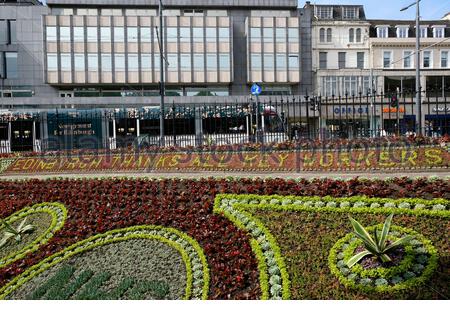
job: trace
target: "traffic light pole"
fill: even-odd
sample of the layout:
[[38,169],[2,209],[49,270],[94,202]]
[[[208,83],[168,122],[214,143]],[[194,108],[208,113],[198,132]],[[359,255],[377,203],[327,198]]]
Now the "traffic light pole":
[[420,19],[419,4],[420,0],[417,0],[416,3],[416,103],[418,110],[418,125],[419,135],[422,135],[422,112],[421,101],[420,66]]
[[160,146],[163,147],[165,146],[164,125],[164,120],[165,116],[164,113],[165,109],[164,102],[165,91],[164,76],[164,34],[163,29],[164,31],[163,24],[163,9],[162,0],[159,0],[159,25],[160,29],[159,33],[160,45]]

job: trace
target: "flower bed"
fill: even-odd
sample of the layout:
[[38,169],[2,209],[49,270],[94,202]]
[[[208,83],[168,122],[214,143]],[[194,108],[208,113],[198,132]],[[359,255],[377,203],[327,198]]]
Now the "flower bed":
[[[208,299],[309,298],[442,298],[439,294],[424,287],[420,291],[415,290],[396,293],[362,293],[344,288],[330,272],[327,264],[328,254],[332,246],[350,230],[344,213],[350,210],[364,223],[371,225],[381,222],[388,212],[394,212],[396,224],[415,230],[431,240],[439,253],[438,268],[446,268],[448,245],[444,232],[448,229],[448,201],[437,198],[450,198],[448,180],[435,180],[396,178],[384,181],[376,180],[352,179],[347,181],[333,180],[232,179],[168,180],[130,179],[65,179],[10,181],[0,181],[0,217],[7,217],[17,210],[35,203],[50,202],[62,202],[68,211],[65,225],[45,244],[8,265],[0,268],[0,286],[7,288],[52,259],[91,239],[114,230],[147,225],[152,225],[175,229],[193,239],[203,251],[209,272]],[[446,274],[437,272],[428,281],[438,292],[448,295]],[[46,281],[36,281],[47,272],[57,275],[62,265],[47,269],[35,276],[36,289]],[[268,203],[250,203],[260,199],[256,196],[219,195],[225,193],[270,195]],[[64,269],[62,274],[78,272]],[[435,199],[425,201],[410,198]],[[123,284],[118,280],[116,288]]]
[[98,154],[94,155],[82,154],[70,156],[17,158],[12,161],[8,159],[1,160],[0,173],[7,174],[12,174],[80,172],[131,172],[154,171],[203,171],[207,170],[218,171],[299,171],[388,170],[426,169],[433,168],[448,168],[450,164],[450,154],[447,149],[437,146],[423,146],[419,147],[409,147],[369,149],[339,149],[275,151],[265,150],[261,152],[243,151],[218,152],[150,153]]

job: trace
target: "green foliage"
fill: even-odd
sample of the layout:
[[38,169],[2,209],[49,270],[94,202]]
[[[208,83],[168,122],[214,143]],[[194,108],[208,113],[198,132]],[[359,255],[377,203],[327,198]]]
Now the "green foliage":
[[22,239],[22,235],[24,234],[33,232],[35,230],[35,226],[31,224],[25,224],[27,219],[27,217],[25,217],[21,222],[17,228],[16,226],[16,228],[12,226],[7,222],[2,219],[0,221],[0,227],[4,226],[6,230],[4,236],[0,242],[0,248],[1,248],[6,245],[9,239],[14,238],[19,243]]
[[[184,233],[175,229],[159,226],[142,225],[133,227],[109,231],[103,234],[99,234],[74,244],[55,254],[43,260],[12,280],[0,289],[0,299],[4,299],[8,295],[31,279],[59,263],[64,261],[76,255],[110,243],[135,239],[154,239],[165,243],[179,251],[186,266],[187,274],[187,284],[184,299],[207,299],[208,296],[210,276],[206,258],[199,244],[193,239]],[[168,290],[164,284],[158,283],[138,285],[141,287],[154,287],[156,296],[159,296]],[[192,259],[199,260],[202,266],[202,270],[192,271]],[[125,288],[132,284],[125,282],[117,287],[116,296]],[[82,275],[75,282],[71,290],[76,290],[77,283],[88,277],[88,274]],[[97,283],[106,276],[99,277],[92,280],[92,291],[96,288]],[[80,299],[89,299],[93,296],[86,292],[82,294]],[[134,296],[144,289],[136,289]],[[71,270],[64,270],[67,274]],[[105,295],[104,298],[112,298]],[[191,259],[191,255],[196,258]],[[66,293],[70,291],[67,288]]]
[[[26,207],[8,217],[3,220],[3,225],[10,226],[17,221],[24,219],[21,224],[23,223],[27,217],[38,212],[50,215],[52,219],[49,227],[33,241],[25,246],[20,250],[12,253],[3,258],[0,258],[0,267],[4,267],[24,257],[29,253],[36,251],[40,246],[48,242],[57,231],[61,229],[64,224],[67,217],[67,210],[61,203],[49,203],[45,202],[43,203],[34,205],[31,207]],[[22,234],[30,231],[30,227],[24,225],[21,227],[25,230]],[[8,232],[12,232],[8,228]]]
[[356,254],[345,262],[350,269],[352,267],[363,258],[370,255],[374,255],[379,258],[383,262],[388,262],[392,260],[387,253],[392,250],[397,248],[405,244],[412,239],[412,236],[407,236],[396,240],[388,246],[386,246],[387,242],[387,238],[391,225],[393,214],[391,214],[385,221],[381,233],[375,227],[374,232],[374,238],[373,240],[368,231],[356,220],[349,216],[355,234],[363,243],[366,250]]

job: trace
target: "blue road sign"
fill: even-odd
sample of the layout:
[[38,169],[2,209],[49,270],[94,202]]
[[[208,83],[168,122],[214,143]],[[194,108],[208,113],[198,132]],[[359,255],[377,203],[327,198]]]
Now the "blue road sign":
[[261,94],[262,90],[261,86],[256,83],[254,83],[251,88],[251,94],[256,96],[260,94]]

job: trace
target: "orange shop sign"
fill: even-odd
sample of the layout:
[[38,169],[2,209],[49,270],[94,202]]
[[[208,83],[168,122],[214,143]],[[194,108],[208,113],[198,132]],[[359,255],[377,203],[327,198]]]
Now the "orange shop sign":
[[395,113],[400,112],[398,113],[403,113],[405,112],[405,108],[403,107],[395,108],[397,107],[383,107],[383,113]]

